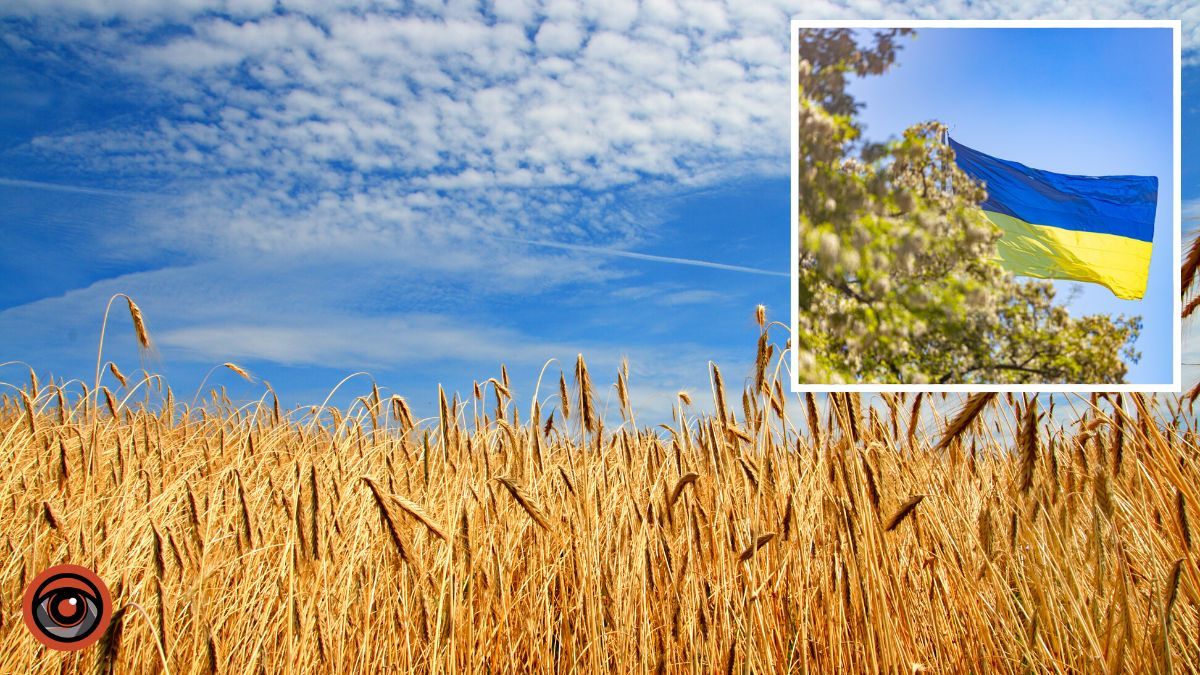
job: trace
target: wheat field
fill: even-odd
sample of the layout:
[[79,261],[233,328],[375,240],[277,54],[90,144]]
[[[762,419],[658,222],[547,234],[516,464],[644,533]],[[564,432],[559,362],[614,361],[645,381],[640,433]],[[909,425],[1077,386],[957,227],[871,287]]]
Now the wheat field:
[[[1132,394],[1071,397],[1055,411],[1021,395],[799,396],[785,393],[783,329],[759,312],[761,334],[754,371],[735,384],[711,365],[711,415],[681,392],[671,425],[639,426],[628,400],[628,368],[615,373],[615,410],[602,411],[584,358],[542,379],[532,409],[513,401],[505,370],[461,398],[440,392],[438,417],[416,420],[404,399],[369,390],[345,411],[325,406],[282,411],[272,393],[237,406],[215,390],[196,406],[180,401],[154,374],[133,378],[107,363],[93,384],[29,382],[7,388],[0,411],[0,671],[41,673],[512,672],[1094,672],[1193,670],[1200,666],[1200,587],[1191,526],[1200,497],[1195,418],[1179,401]],[[61,561],[91,566],[110,586],[117,612],[100,643],[75,653],[50,652],[32,639],[21,620],[20,600],[28,579]],[[142,318],[129,300],[139,338],[149,345]]]

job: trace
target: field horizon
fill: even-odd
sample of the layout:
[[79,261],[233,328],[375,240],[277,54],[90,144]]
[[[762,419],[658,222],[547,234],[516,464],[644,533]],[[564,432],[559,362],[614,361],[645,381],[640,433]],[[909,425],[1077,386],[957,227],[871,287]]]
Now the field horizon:
[[[294,418],[269,399],[239,407],[216,393],[195,408],[148,375],[136,382],[106,363],[104,373],[118,383],[73,394],[34,379],[1,398],[0,532],[9,560],[0,570],[0,669],[13,672],[341,672],[425,669],[451,672],[648,671],[1145,671],[1199,662],[1200,584],[1190,526],[1200,494],[1195,418],[1176,397],[1097,394],[1067,423],[1029,396],[971,393],[951,417],[930,406],[934,395],[884,395],[879,409],[854,394],[786,395],[783,350],[770,342],[762,313],[755,373],[742,391],[728,390],[716,364],[709,369],[714,413],[697,412],[689,394],[679,395],[672,424],[638,427],[624,369],[615,383],[621,425],[603,426],[586,361],[542,383],[558,395],[521,412],[508,391],[506,372],[462,398],[441,391],[438,418],[418,421],[401,397],[363,396],[351,408]],[[24,585],[45,567],[66,561],[91,567],[111,587],[116,613],[99,644],[76,653],[51,652],[34,641],[19,618]],[[128,302],[140,342],[151,344],[136,304]]]

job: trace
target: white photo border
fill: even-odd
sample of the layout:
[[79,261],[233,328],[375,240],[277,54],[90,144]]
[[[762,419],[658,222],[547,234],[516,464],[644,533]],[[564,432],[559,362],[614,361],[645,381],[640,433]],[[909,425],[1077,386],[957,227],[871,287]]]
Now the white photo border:
[[[790,327],[793,338],[790,359],[792,392],[1027,392],[1034,393],[1117,392],[1182,393],[1182,357],[1181,314],[1182,310],[1180,269],[1182,256],[1181,133],[1181,73],[1182,63],[1181,20],[820,20],[792,19],[790,23],[790,162],[791,292]],[[802,28],[1158,28],[1172,29],[1173,51],[1173,301],[1173,365],[1171,382],[1159,384],[902,384],[895,383],[853,384],[802,384],[797,381],[798,357],[794,336],[797,332],[799,242],[798,231],[798,166],[797,162],[799,101],[798,80],[798,31]]]

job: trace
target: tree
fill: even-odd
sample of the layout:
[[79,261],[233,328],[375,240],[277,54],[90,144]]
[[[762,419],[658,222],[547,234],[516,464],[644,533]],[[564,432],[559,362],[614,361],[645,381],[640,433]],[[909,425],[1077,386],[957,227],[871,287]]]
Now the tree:
[[1140,317],[1097,315],[1074,317],[1058,303],[1051,283],[1015,278],[993,261],[1000,232],[977,206],[986,196],[984,188],[957,168],[951,148],[944,141],[945,126],[933,120],[907,128],[902,138],[885,143],[863,142],[856,117],[861,105],[846,91],[847,77],[881,74],[895,61],[899,37],[911,32],[908,28],[879,31],[868,37],[847,29],[802,29],[799,38],[798,226],[799,230],[798,315],[795,338],[801,383],[1112,383],[1124,381],[1128,363],[1140,358],[1133,345],[1141,329]]

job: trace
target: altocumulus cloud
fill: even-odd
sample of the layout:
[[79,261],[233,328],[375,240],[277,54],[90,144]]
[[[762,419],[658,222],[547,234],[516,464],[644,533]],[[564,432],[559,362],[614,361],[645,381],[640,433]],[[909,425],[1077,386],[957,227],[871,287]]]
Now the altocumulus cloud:
[[187,182],[190,201],[166,222],[175,244],[281,250],[362,244],[386,234],[404,241],[459,240],[486,233],[542,239],[558,235],[621,246],[636,243],[647,221],[614,211],[609,201],[618,190],[641,196],[750,173],[781,173],[786,170],[786,19],[796,11],[812,17],[862,16],[1075,17],[1182,16],[1190,48],[1200,27],[1200,8],[1138,1],[1062,2],[757,3],[659,0],[594,3],[505,1],[486,3],[199,2],[20,0],[9,4],[8,32],[20,35],[27,51],[58,41],[100,70],[111,69],[143,83],[160,96],[155,112],[125,125],[46,134],[30,140],[28,153],[70,159],[95,173]]

